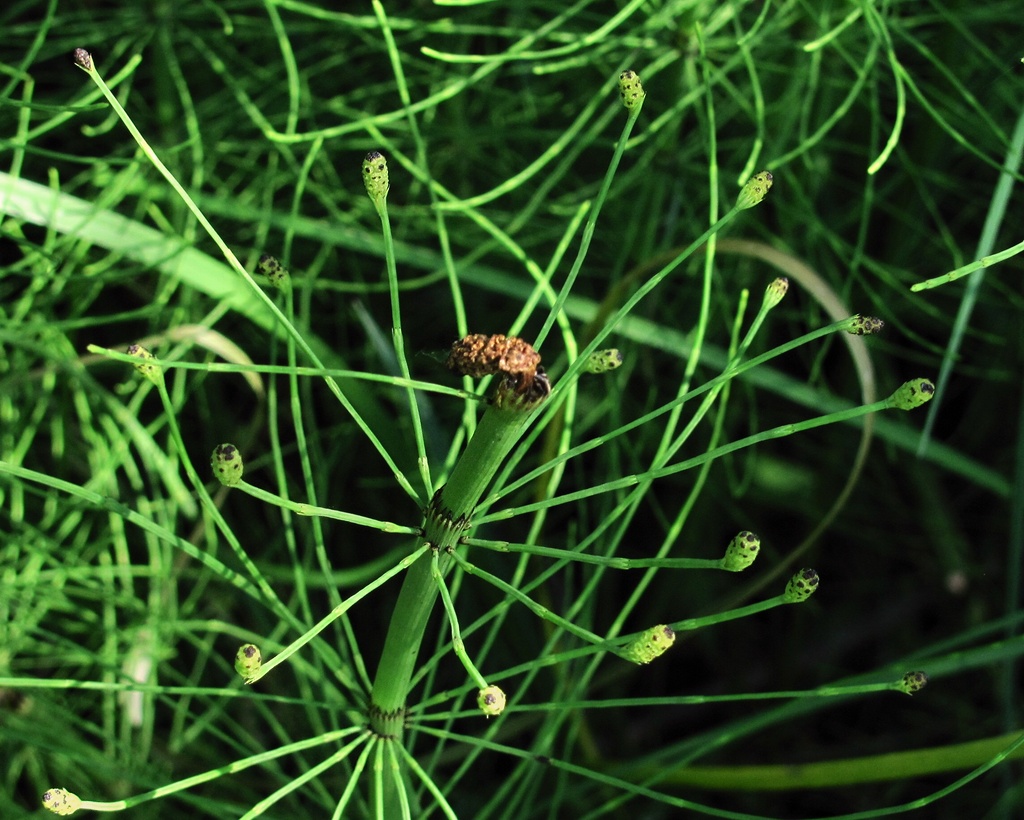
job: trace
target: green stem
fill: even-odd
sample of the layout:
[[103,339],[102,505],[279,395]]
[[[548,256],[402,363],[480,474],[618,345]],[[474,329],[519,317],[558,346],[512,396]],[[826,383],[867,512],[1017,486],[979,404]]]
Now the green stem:
[[680,766],[667,772],[663,767],[649,773],[637,770],[637,778],[657,775],[663,783],[679,788],[695,787],[733,792],[739,790],[789,790],[839,787],[874,782],[884,782],[965,770],[974,767],[990,767],[1005,758],[1020,759],[1024,756],[1024,737],[1018,731],[997,737],[929,748],[921,748],[854,758],[758,766]]
[[[504,382],[481,420],[464,453],[453,470],[448,482],[436,492],[425,513],[424,542],[439,551],[442,576],[450,563],[447,549],[456,546],[464,533],[473,510],[507,455],[522,434],[535,409],[546,397],[546,390],[537,395],[520,395]],[[432,574],[430,560],[417,560],[407,573],[392,617],[371,695],[370,728],[380,736],[397,739],[402,736],[406,698],[427,623],[438,593],[438,585]],[[538,390],[545,383],[542,376],[534,382]]]

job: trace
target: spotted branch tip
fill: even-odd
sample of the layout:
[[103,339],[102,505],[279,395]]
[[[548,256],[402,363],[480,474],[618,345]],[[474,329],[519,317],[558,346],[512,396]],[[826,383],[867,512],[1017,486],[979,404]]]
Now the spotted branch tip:
[[256,269],[259,274],[267,277],[272,285],[279,290],[286,290],[289,282],[289,272],[281,263],[277,258],[269,254],[264,253],[259,258]]
[[383,203],[387,196],[389,189],[389,174],[386,159],[379,151],[371,151],[366,156],[362,165],[362,169],[366,191],[369,196],[374,203]]
[[158,386],[163,382],[163,371],[156,365],[151,363],[154,358],[153,354],[145,348],[137,344],[132,344],[127,349],[127,353],[138,360],[133,366],[139,375]]
[[626,659],[638,664],[647,664],[664,654],[674,643],[676,636],[675,630],[667,625],[661,624],[650,628],[640,635],[624,648],[623,655]]
[[760,203],[766,196],[773,184],[774,177],[769,171],[765,170],[754,175],[743,187],[737,201],[737,208],[744,209],[753,207]]
[[624,106],[631,112],[641,106],[645,98],[645,92],[639,77],[633,70],[626,70],[619,75],[619,85],[620,95]]
[[926,403],[935,395],[935,385],[927,379],[920,378],[906,382],[889,397],[889,405],[897,409],[908,411],[916,408]]
[[244,464],[242,456],[238,448],[228,442],[217,446],[214,450],[211,457],[211,467],[214,474],[220,483],[228,488],[236,486],[241,482],[244,472]]
[[929,679],[927,674],[923,671],[913,671],[904,675],[898,683],[897,688],[908,695],[912,695],[918,692],[926,686]]
[[759,552],[761,542],[757,535],[749,531],[742,531],[734,537],[728,546],[723,561],[723,568],[729,571],[737,572],[748,568],[755,560]]
[[851,317],[851,325],[847,331],[852,335],[871,335],[880,332],[884,327],[884,321],[876,317],[858,315]]
[[83,48],[76,48],[73,53],[73,59],[76,65],[87,71],[94,71],[94,65],[92,56],[88,51]]
[[588,358],[583,367],[585,373],[596,374],[607,372],[616,369],[622,365],[623,361],[622,353],[616,348],[594,351]]
[[238,649],[235,659],[235,670],[248,684],[260,670],[262,666],[262,657],[259,648],[253,644],[245,644]]
[[498,686],[490,685],[478,691],[477,705],[487,718],[500,715],[506,706],[507,700],[505,693]]
[[820,580],[818,573],[813,569],[805,567],[792,576],[786,587],[784,595],[787,603],[799,603],[807,600],[816,590]]
[[81,807],[82,801],[77,795],[64,789],[58,788],[50,788],[42,795],[42,805],[51,812],[60,816],[68,816],[73,814]]

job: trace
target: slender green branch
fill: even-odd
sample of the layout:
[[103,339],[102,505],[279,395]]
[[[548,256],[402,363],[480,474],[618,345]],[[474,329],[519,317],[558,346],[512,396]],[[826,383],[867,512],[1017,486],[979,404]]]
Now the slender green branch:
[[[396,360],[402,377],[409,382],[411,376],[406,352],[402,325],[399,286],[394,243],[387,206],[387,195],[390,187],[389,176],[386,160],[379,151],[370,151],[363,162],[363,173],[366,190],[381,222],[390,299],[392,327],[392,337]],[[406,387],[406,393],[418,454],[418,463],[422,480],[428,497],[432,494],[432,484],[426,455],[422,424],[416,395],[411,387]],[[384,10],[375,2],[375,10],[382,14]]]
[[585,260],[594,234],[598,218],[625,150],[630,135],[641,112],[645,95],[639,78],[633,71],[625,71],[620,76],[620,89],[628,114],[597,196],[589,210],[577,255],[562,287],[541,329],[536,336],[534,346],[539,349],[550,331],[570,294]]
[[459,565],[467,572],[486,581],[508,596],[524,605],[537,616],[556,625],[580,639],[592,644],[604,646],[607,642],[601,636],[589,631],[562,617],[534,601],[518,588],[479,568],[468,561],[456,551],[452,551],[452,556]]
[[[229,265],[239,274],[255,295],[277,320],[313,364],[323,370],[323,364],[304,337],[287,318],[278,306],[255,281],[191,197],[159,158],[105,82],[95,67],[92,56],[83,49],[76,49],[76,64],[86,72],[100,90],[146,156],[177,194],[221,251]],[[408,480],[337,383],[332,377],[326,376],[325,381],[331,391],[371,442],[390,469],[393,476],[400,486],[414,499],[418,497]]]
[[290,500],[269,492],[241,480],[236,486],[237,489],[257,499],[303,516],[324,518],[343,521],[389,533],[401,533],[417,535],[421,533],[420,528],[371,518],[357,514],[331,508],[322,507]]
[[1001,251],[978,259],[945,274],[913,285],[910,289],[915,292],[933,288],[954,281],[975,271],[995,265],[1024,251],[1024,241]]
[[489,685],[469,657],[462,639],[458,618],[456,611],[439,565],[438,552],[434,551],[431,557],[431,573],[438,588],[451,629],[453,650],[479,689],[484,689]]
[[[79,808],[108,812],[120,811],[191,788],[227,775],[236,773],[255,766],[308,749],[325,746],[356,735],[343,749],[347,753],[367,742],[368,736],[359,728],[349,727],[325,733],[317,737],[292,743],[180,780],[176,782],[124,800],[101,803],[92,801],[82,801],[74,795],[61,789],[50,789],[43,797],[43,805],[58,814],[71,814]],[[70,811],[57,808],[70,805],[74,806]]]
[[[262,665],[257,672],[246,681],[253,684],[308,643],[370,593],[383,585],[391,578],[412,566],[416,566],[416,561],[427,551],[427,545],[423,544],[387,572],[383,573],[372,582],[351,595],[310,629],[286,647],[272,659]],[[341,673],[339,668],[335,673]]]
[[663,558],[645,559],[634,559],[611,556],[592,555],[571,550],[544,547],[531,544],[516,544],[505,541],[497,541],[474,538],[466,538],[461,542],[469,546],[476,546],[506,553],[524,553],[540,557],[564,559],[569,561],[599,565],[614,569],[625,570],[654,567],[664,569],[724,569],[724,559]]

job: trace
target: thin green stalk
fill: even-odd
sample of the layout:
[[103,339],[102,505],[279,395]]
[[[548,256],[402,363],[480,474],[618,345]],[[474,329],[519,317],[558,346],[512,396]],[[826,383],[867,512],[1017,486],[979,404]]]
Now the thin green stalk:
[[[646,776],[658,775],[660,782],[682,788],[691,787],[731,791],[757,790],[762,791],[833,788],[858,784],[910,780],[990,763],[995,758],[1024,759],[1024,736],[1018,731],[998,737],[928,748],[919,748],[853,758],[845,757],[840,759],[756,766],[692,766],[673,768],[670,773],[649,771]],[[645,776],[642,767],[636,774],[641,777]]]
[[[942,405],[942,396],[959,356],[959,349],[970,322],[986,273],[983,267],[972,272],[963,294],[944,354],[936,384],[940,397],[929,409],[920,438],[917,451],[919,458],[925,454],[932,442],[932,432]],[[1024,154],[1024,109],[1021,109],[998,181],[994,189],[975,255],[976,258],[983,258],[990,254],[1005,218]]]
[[[373,382],[431,392],[446,396],[472,401],[480,401],[481,397],[475,393],[430,382],[402,379],[392,375],[331,368],[283,365],[251,364],[241,364],[213,362],[172,361],[154,357],[154,362],[165,370],[194,370],[206,373],[286,375],[320,378],[330,377]],[[136,358],[120,350],[116,350],[89,343],[87,350],[91,353],[104,356],[112,360],[135,364]]]
[[473,663],[465,649],[461,634],[458,617],[450,594],[444,580],[444,576],[440,568],[439,557],[439,552],[434,550],[431,557],[431,572],[440,594],[442,601],[451,629],[453,650],[479,689],[487,688],[488,683]]
[[[286,343],[288,393],[297,452],[299,457],[307,502],[317,505],[317,484],[307,442],[305,419],[300,398],[300,386],[297,372],[297,350],[293,337],[287,336]],[[348,649],[346,657],[351,662],[363,685],[369,689],[369,679],[350,620],[346,615],[341,618],[341,627]],[[311,525],[315,556],[321,571],[327,577],[331,571],[331,562],[328,556],[321,516],[311,515]],[[288,490],[288,482],[285,478],[281,449],[279,445],[275,448],[274,455],[279,490],[285,495]],[[290,544],[295,540],[294,528],[291,524],[291,513],[304,514],[299,508],[282,508],[282,517]],[[283,288],[286,312],[290,319],[295,317],[294,294],[290,278]],[[340,593],[335,586],[328,586],[327,592],[329,605],[335,609],[343,603]],[[301,578],[297,590],[302,591],[305,587],[305,567],[301,567],[296,551],[293,561],[297,575]],[[308,598],[303,595],[304,609],[309,610]],[[277,430],[272,426],[272,437],[277,440]],[[314,621],[311,611],[306,623]],[[276,410],[271,400],[271,408]]]
[[985,256],[940,276],[912,285],[910,289],[915,292],[933,288],[956,280],[974,272],[992,266],[1024,251],[1024,241],[996,253]]
[[319,763],[303,771],[265,798],[255,803],[246,813],[241,816],[239,820],[253,820],[264,815],[267,809],[308,783],[315,780],[323,774],[350,756],[355,746],[365,744],[365,737],[357,740],[338,750]]
[[533,512],[539,509],[573,502],[596,495],[637,485],[643,481],[669,476],[763,441],[780,438],[826,425],[846,421],[892,407],[889,398],[871,404],[833,413],[796,423],[782,425],[739,439],[677,464],[624,477],[543,501],[535,502],[516,507],[508,508],[473,519],[471,525],[476,526]]
[[341,820],[343,813],[347,807],[365,770],[368,759],[376,744],[375,740],[371,735],[369,742],[365,743],[342,793],[338,800],[332,820]]
[[[356,734],[360,736],[349,742],[343,750],[347,753],[357,747],[366,743],[368,737],[358,728],[350,727],[324,734],[317,737],[296,742],[265,752],[180,780],[176,782],[127,799],[108,802],[84,801],[75,797],[77,807],[102,812],[122,811],[193,787],[279,758],[295,754],[303,750],[328,745]],[[43,798],[45,806],[49,794],[58,789],[51,789]]]
[[540,605],[519,589],[471,563],[458,553],[453,551],[452,556],[462,569],[468,573],[486,581],[506,595],[518,601],[539,617],[557,625],[562,629],[588,643],[604,646],[606,642],[602,636],[577,626],[571,621],[556,614],[546,607]]
[[[254,683],[263,677],[308,643],[370,593],[382,586],[391,578],[412,566],[416,566],[417,559],[427,551],[427,545],[423,544],[388,571],[383,573],[373,581],[349,596],[320,621],[264,664],[253,674],[246,679],[246,683]],[[335,667],[335,675],[344,676],[344,669],[340,665]]]
[[580,553],[579,551],[544,547],[527,543],[521,544],[475,538],[466,538],[461,542],[468,546],[475,546],[505,553],[525,553],[540,557],[565,559],[573,562],[595,564],[614,569],[625,570],[654,567],[664,569],[724,569],[724,559],[665,558],[636,559]]
[[389,533],[420,534],[419,528],[371,518],[357,514],[331,508],[317,506],[301,502],[295,502],[250,484],[242,480],[234,488],[264,502],[280,508],[289,510],[299,515],[314,518],[323,518],[341,521],[375,529]]
[[163,379],[159,378],[155,383],[163,406],[170,434],[182,465],[206,512],[228,543],[236,557],[260,590],[269,607],[301,633],[305,626],[297,618],[283,603],[243,547],[206,489],[205,484],[200,478],[190,458],[176,418],[176,411]]
[[[382,228],[391,312],[393,347],[400,374],[407,382],[412,378],[406,354],[402,325],[399,286],[394,243],[387,206],[387,195],[389,188],[389,178],[386,161],[379,152],[370,152],[363,163],[367,192],[378,215]],[[426,453],[424,434],[417,399],[413,388],[406,386],[406,396],[416,444],[420,474],[427,498],[433,493],[433,487]]]
[[[760,365],[813,340],[836,332],[850,329],[855,319],[851,318],[820,328],[744,362],[736,362],[729,358],[722,373],[716,377],[644,415],[615,429],[568,449],[517,479],[509,483],[499,480],[497,489],[490,493],[481,505],[484,509],[575,457],[601,446],[615,437],[644,426],[650,421],[729,380],[753,369]],[[557,402],[565,396],[565,391],[560,391],[549,405],[531,436],[526,437],[519,447],[521,454],[533,442],[540,429],[544,429],[559,410]],[[522,459],[513,458],[517,463]]]
[[252,580],[226,566],[223,562],[162,526],[149,517],[145,516],[118,500],[73,483],[43,473],[0,461],[0,475],[7,475],[43,486],[72,496],[87,504],[116,513],[121,518],[180,550],[184,554],[206,567],[217,577],[243,591],[261,605],[265,606],[269,603]]
[[[95,68],[92,56],[80,48],[76,53],[76,64],[85,71],[97,86],[147,157],[181,199],[218,247],[228,263],[242,278],[254,294],[278,321],[307,357],[317,368],[323,368],[323,364],[306,340],[288,319],[277,305],[254,280],[191,197],[159,158]],[[367,437],[386,463],[396,481],[412,498],[417,499],[417,494],[403,473],[334,379],[328,376],[324,379],[331,391]]]
[[397,749],[398,753],[402,755],[404,763],[409,767],[410,771],[418,777],[434,799],[436,807],[440,809],[448,820],[457,820],[457,815],[441,791],[427,772],[423,768],[412,754],[401,744],[393,744]]
[[605,174],[601,187],[588,213],[577,255],[562,287],[534,343],[534,347],[539,350],[571,292],[588,253],[592,241],[598,218],[625,150],[630,135],[642,111],[644,96],[642,89],[637,95],[636,103],[630,103],[626,120]]

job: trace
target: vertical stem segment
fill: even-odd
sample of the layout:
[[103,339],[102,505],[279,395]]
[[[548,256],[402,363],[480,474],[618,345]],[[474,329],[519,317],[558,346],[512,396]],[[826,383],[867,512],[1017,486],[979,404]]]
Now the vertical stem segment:
[[[456,545],[465,531],[474,508],[509,452],[518,440],[534,411],[549,394],[547,377],[539,372],[525,392],[518,392],[516,380],[504,379],[462,456],[456,465],[447,483],[436,492],[425,512],[424,539],[435,549],[443,551]],[[420,559],[408,570],[391,620],[371,694],[370,729],[380,736],[398,740],[402,735],[408,689],[428,620],[438,593],[437,585],[431,574],[431,561]],[[442,554],[442,571],[448,567],[447,556]]]

